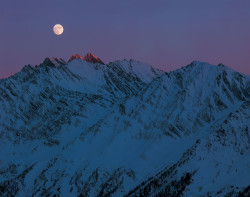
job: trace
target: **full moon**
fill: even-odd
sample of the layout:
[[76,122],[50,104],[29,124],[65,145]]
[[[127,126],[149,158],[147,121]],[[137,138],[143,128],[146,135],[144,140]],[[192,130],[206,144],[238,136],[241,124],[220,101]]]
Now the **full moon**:
[[62,34],[64,30],[62,25],[58,24],[56,24],[55,26],[54,24],[53,31],[56,35],[61,35]]

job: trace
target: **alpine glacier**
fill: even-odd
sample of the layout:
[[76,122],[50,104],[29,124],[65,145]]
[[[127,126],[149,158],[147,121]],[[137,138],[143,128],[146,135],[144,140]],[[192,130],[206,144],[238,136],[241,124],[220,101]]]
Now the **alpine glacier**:
[[0,196],[63,196],[201,196],[250,196],[250,76],[239,73],[221,64],[217,65],[195,61],[188,65],[172,72],[165,72],[154,68],[147,64],[132,60],[115,61],[107,64],[91,53],[83,57],[77,54],[72,56],[68,62],[60,58],[47,58],[38,66],[27,65],[19,72],[8,78],[0,80]]

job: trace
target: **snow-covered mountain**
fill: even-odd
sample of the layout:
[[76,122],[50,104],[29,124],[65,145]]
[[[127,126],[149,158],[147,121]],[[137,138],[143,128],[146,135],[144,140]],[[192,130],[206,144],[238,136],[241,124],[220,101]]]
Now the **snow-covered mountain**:
[[47,58],[38,66],[27,65],[18,73],[6,79],[0,80],[0,196],[233,196],[250,195],[250,137],[249,133],[250,121],[250,77],[239,73],[221,64],[216,66],[201,62],[195,61],[189,65],[168,73],[156,69],[147,64],[131,60],[116,61],[105,65],[97,56],[89,54],[84,57],[75,54],[67,62],[60,58]]

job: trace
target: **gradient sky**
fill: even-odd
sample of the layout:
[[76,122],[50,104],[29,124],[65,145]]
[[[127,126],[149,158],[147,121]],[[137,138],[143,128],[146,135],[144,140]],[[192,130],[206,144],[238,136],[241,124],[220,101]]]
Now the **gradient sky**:
[[[90,52],[98,56],[106,63],[120,59],[133,59],[148,63],[158,68],[169,71],[188,64],[194,60],[204,61],[214,64],[222,63],[240,72],[250,75],[250,0],[244,0],[157,0],[42,0],[6,0],[0,2],[0,78],[9,76],[19,71],[26,64],[36,65],[42,62],[45,57],[61,57],[68,60],[72,54],[77,53],[83,55]],[[58,23],[64,25],[64,33],[60,36],[53,35],[52,27]]]

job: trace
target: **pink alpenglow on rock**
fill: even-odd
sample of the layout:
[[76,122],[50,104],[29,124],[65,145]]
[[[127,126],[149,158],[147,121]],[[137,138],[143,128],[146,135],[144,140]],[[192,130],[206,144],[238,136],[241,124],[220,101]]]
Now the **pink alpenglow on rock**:
[[73,61],[75,59],[80,59],[84,60],[84,59],[81,55],[77,54],[73,54],[75,55],[72,55],[68,62]]
[[104,63],[100,58],[96,56],[91,53],[87,53],[84,58],[83,56],[82,58],[82,56],[78,54],[72,55],[70,59],[69,58],[69,62],[74,60],[75,59],[79,59],[92,63],[97,63],[104,64]]
[[87,53],[84,58],[85,61],[93,63],[97,63],[104,64],[104,63],[100,58],[96,56],[91,53]]

